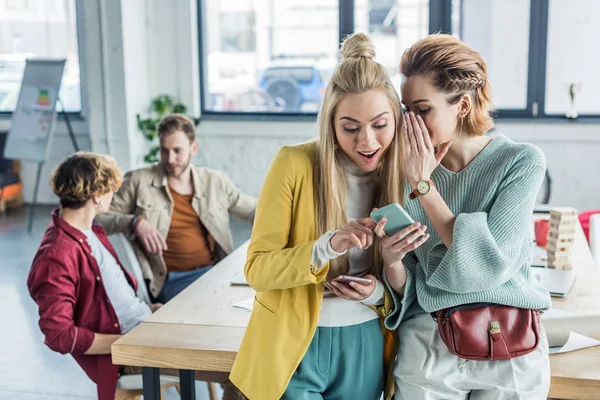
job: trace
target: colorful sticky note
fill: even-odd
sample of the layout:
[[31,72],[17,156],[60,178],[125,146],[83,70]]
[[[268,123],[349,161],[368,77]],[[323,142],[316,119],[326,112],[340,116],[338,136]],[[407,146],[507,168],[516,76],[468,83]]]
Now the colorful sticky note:
[[37,103],[37,105],[42,106],[50,106],[50,100],[49,91],[46,89],[39,89],[39,93]]

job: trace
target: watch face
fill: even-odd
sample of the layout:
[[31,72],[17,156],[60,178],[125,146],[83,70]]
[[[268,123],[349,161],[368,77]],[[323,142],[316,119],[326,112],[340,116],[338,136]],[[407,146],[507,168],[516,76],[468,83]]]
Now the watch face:
[[417,189],[419,193],[423,195],[428,193],[430,189],[430,185],[428,181],[420,181],[417,185]]

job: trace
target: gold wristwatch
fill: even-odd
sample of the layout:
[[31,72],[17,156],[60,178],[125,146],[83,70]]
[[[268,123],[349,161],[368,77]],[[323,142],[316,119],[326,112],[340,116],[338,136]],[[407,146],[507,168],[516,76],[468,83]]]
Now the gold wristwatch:
[[416,188],[410,193],[409,197],[411,200],[416,198],[422,195],[426,195],[432,189],[430,188],[434,186],[434,182],[430,179],[431,180],[422,180],[418,182]]

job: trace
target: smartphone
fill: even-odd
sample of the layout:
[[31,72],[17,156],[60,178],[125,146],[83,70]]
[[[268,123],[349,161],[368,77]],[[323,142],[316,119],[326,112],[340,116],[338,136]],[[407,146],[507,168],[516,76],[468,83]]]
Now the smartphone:
[[409,226],[415,222],[407,212],[397,203],[392,203],[388,205],[371,212],[370,216],[378,223],[385,217],[387,220],[384,230],[387,235],[391,236],[403,229]]
[[333,280],[346,283],[355,282],[359,283],[363,285],[370,285],[373,283],[370,279],[346,275],[340,275]]

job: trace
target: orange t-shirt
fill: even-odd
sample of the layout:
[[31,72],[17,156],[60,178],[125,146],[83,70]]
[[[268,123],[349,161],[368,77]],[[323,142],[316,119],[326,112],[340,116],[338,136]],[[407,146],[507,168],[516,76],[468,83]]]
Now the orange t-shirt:
[[191,202],[193,195],[183,195],[178,193],[169,186],[170,193],[174,203],[173,213],[169,230],[166,240],[168,249],[163,254],[168,271],[185,271],[194,269],[198,267],[214,264],[210,249],[214,247],[214,240],[211,235],[207,232],[209,244],[207,246],[202,223],[193,208]]

